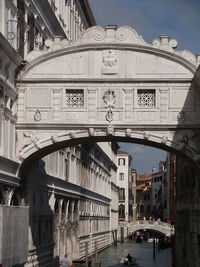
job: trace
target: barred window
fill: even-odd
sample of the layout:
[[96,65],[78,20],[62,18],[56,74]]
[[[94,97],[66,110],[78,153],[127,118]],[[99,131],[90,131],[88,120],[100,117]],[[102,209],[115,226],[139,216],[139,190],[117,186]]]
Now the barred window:
[[66,89],[66,106],[69,108],[79,108],[84,107],[84,90],[82,89]]
[[141,107],[146,108],[150,108],[155,107],[156,103],[156,98],[155,89],[138,89],[137,93],[138,101],[138,106]]

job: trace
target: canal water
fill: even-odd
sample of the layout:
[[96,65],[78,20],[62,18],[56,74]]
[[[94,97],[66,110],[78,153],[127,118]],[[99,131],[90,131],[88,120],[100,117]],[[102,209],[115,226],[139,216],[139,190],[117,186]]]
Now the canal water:
[[[125,266],[122,264],[120,264],[120,258],[125,256],[129,253],[134,257],[136,258],[137,267],[171,267],[172,265],[171,248],[168,248],[160,250],[161,251],[156,250],[155,259],[154,261],[153,256],[153,243],[144,242],[140,243],[135,243],[135,241],[133,240],[128,240],[123,243],[117,245],[117,247],[113,246],[105,250],[98,255],[98,260],[99,264],[101,261],[101,267],[114,267]],[[94,257],[92,260],[93,262],[92,266],[97,266],[93,263],[95,262]]]

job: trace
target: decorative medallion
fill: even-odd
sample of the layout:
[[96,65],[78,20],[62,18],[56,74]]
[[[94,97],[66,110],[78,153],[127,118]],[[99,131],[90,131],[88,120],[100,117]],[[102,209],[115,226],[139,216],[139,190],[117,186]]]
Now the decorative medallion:
[[146,132],[144,132],[143,135],[143,137],[145,140],[149,140],[150,136],[150,133]]
[[38,122],[41,120],[41,112],[38,110],[37,109],[34,115],[34,120]]
[[104,106],[107,108],[113,108],[116,106],[114,105],[116,101],[116,96],[114,91],[110,89],[108,89],[104,94],[103,99],[106,105]]
[[118,72],[118,58],[117,51],[115,50],[108,49],[110,50],[104,50],[103,53],[103,61],[102,74],[117,74]]

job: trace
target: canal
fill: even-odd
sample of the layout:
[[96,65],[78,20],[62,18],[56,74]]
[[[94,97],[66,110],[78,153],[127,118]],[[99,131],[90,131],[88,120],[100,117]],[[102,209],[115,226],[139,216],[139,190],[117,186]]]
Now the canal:
[[[172,265],[171,248],[168,248],[160,250],[161,251],[156,250],[155,259],[154,261],[153,256],[153,243],[144,242],[140,243],[135,243],[135,241],[131,240],[127,240],[123,243],[118,243],[117,247],[113,246],[105,250],[98,255],[98,260],[100,264],[101,261],[101,267],[116,267],[123,266],[125,265],[119,263],[121,257],[124,257],[129,253],[136,258],[136,262],[138,267],[171,267]],[[95,260],[93,257],[92,261],[95,262]],[[92,266],[96,266],[94,263]]]

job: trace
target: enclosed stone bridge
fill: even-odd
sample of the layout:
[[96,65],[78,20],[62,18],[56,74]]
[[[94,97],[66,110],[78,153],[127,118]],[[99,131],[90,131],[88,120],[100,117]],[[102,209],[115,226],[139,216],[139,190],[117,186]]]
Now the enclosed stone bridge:
[[87,30],[76,44],[69,44],[67,40],[62,40],[57,37],[53,40],[46,41],[47,49],[30,53],[27,59],[28,63],[18,76],[16,81],[19,94],[18,99],[18,114],[16,127],[17,131],[17,153],[22,164],[21,171],[28,161],[41,157],[66,146],[82,142],[108,141],[112,140],[145,144],[156,147],[179,154],[188,159],[198,167],[200,159],[200,136],[199,132],[200,122],[200,93],[199,78],[197,74],[197,68],[200,62],[200,57],[195,57],[190,51],[176,51],[177,44],[176,40],[170,40],[168,36],[163,35],[149,44],[130,27],[117,28],[113,26],[108,26],[104,29],[96,26]]
[[150,220],[142,221],[141,220],[139,221],[133,222],[128,225],[128,234],[130,235],[136,232],[137,231],[146,229],[155,231],[160,233],[164,235],[169,237],[175,233],[175,229],[174,226],[164,222],[154,221]]

